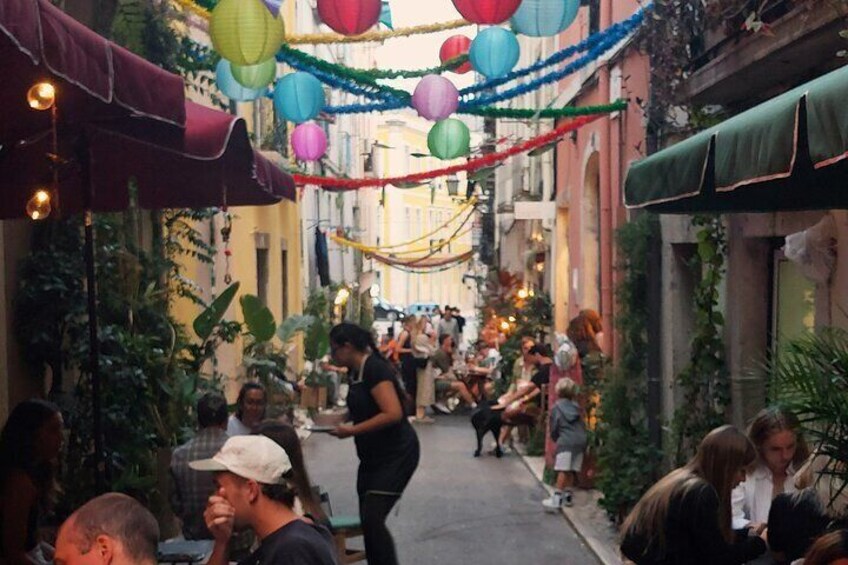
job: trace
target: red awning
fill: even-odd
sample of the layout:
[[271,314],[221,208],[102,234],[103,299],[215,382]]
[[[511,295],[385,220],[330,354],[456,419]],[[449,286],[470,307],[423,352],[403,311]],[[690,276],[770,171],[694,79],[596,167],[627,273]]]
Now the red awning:
[[25,203],[37,185],[50,186],[53,174],[48,155],[51,150],[50,113],[31,110],[26,101],[26,91],[38,81],[49,80],[56,85],[59,129],[59,155],[68,162],[60,166],[60,206],[65,215],[83,209],[82,171],[84,162],[81,150],[87,155],[94,194],[93,211],[123,210],[130,202],[128,180],[136,180],[138,205],[149,208],[257,205],[278,203],[282,198],[296,199],[292,178],[252,149],[243,119],[186,101],[182,78],[167,72],[99,36],[45,0],[1,0],[0,5],[0,67],[5,71],[0,93],[0,218],[23,217]]

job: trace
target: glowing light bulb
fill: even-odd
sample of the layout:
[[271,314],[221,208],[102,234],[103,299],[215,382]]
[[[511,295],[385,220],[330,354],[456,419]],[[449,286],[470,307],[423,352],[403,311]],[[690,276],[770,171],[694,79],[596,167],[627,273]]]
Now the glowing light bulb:
[[509,322],[510,322],[514,323],[516,320],[517,319],[513,316],[511,316],[508,318]]
[[34,85],[30,88],[27,94],[27,100],[30,107],[36,110],[45,110],[49,109],[54,105],[56,93],[55,88],[51,83],[46,82],[42,82]]
[[346,288],[340,288],[336,296],[334,301],[335,305],[340,306],[346,303],[350,296],[350,291]]
[[525,288],[521,288],[518,292],[517,294],[518,298],[523,300],[527,298],[529,295],[528,290]]
[[501,322],[500,326],[501,330],[505,331],[505,332],[509,330],[510,329],[510,325],[508,321],[505,320]]
[[39,188],[28,201],[26,205],[26,213],[31,219],[36,221],[46,219],[50,214],[52,210],[51,203],[51,198],[49,192]]

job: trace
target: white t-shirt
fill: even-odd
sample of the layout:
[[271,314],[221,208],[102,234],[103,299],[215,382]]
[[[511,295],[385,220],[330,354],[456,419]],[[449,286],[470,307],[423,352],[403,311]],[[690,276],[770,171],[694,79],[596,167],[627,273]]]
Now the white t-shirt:
[[252,429],[239,420],[235,414],[232,414],[228,420],[227,430],[227,434],[231,437],[243,435],[252,435]]

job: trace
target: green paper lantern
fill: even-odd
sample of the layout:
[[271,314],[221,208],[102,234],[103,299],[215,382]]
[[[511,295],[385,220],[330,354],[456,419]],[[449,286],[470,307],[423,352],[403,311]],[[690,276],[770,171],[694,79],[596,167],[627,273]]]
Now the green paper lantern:
[[464,122],[454,118],[450,118],[438,122],[432,127],[428,135],[428,147],[433,156],[443,160],[452,160],[469,154],[470,150],[470,131]]
[[243,66],[237,65],[231,65],[231,71],[234,78],[241,85],[251,89],[257,89],[265,87],[271,83],[276,78],[277,68],[277,63],[274,57],[255,65],[247,65]]
[[283,43],[285,32],[284,23],[281,17],[274,17],[261,0],[221,0],[212,12],[209,27],[209,32],[215,50],[234,65],[256,65],[273,57]]

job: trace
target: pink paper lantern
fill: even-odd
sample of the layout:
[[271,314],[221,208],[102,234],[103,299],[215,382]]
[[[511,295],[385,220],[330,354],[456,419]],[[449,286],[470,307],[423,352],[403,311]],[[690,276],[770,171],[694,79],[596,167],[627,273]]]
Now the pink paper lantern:
[[[440,59],[443,64],[461,55],[467,55],[469,51],[471,43],[471,39],[462,35],[454,35],[447,39],[443,44],[439,52]],[[458,74],[464,74],[468,72],[472,69],[471,63],[467,62],[452,71]]]
[[382,8],[381,0],[318,0],[317,7],[322,21],[332,29],[341,34],[349,36],[360,35],[375,25],[379,20]]
[[317,161],[325,154],[328,146],[328,141],[323,128],[313,122],[309,122],[298,125],[294,130],[291,137],[292,146],[296,157],[302,161]]
[[501,24],[510,18],[517,10],[522,0],[453,0],[455,7],[465,19],[475,24],[492,25]]
[[447,118],[457,110],[459,103],[459,92],[450,80],[440,76],[431,74],[423,77],[415,89],[412,99],[412,105],[421,117],[434,121],[439,121]]

